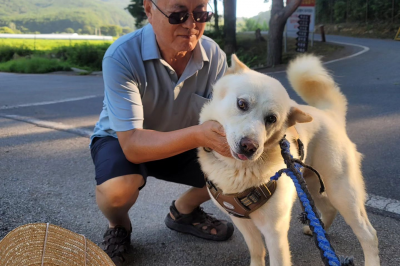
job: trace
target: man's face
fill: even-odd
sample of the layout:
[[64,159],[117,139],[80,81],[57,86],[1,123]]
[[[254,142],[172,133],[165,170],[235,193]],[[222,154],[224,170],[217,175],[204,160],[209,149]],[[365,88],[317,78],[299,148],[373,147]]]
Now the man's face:
[[[145,3],[145,10],[149,21],[152,25],[157,38],[158,44],[162,50],[167,50],[176,52],[193,51],[204,32],[206,23],[196,23],[194,20],[192,15],[182,24],[173,25],[169,23],[167,18],[157,9],[152,7],[151,1],[147,0]],[[187,13],[206,11],[207,9],[208,0],[158,0],[156,3],[159,8],[168,16],[173,12],[189,12]]]

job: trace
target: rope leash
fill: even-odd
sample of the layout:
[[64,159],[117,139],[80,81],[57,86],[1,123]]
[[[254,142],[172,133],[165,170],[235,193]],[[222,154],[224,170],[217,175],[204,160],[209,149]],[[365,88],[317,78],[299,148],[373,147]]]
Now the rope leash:
[[325,266],[355,266],[353,258],[343,257],[339,257],[335,254],[335,250],[330,244],[328,236],[324,230],[324,226],[315,207],[315,205],[309,192],[301,171],[302,168],[305,167],[315,172],[318,176],[320,181],[321,187],[320,193],[324,192],[324,185],[318,173],[312,168],[303,164],[300,160],[294,159],[290,152],[290,144],[285,137],[280,141],[281,153],[287,168],[279,171],[270,179],[273,180],[278,180],[280,176],[284,173],[291,178],[294,183],[298,196],[305,211],[301,216],[301,220],[309,225],[313,233],[313,237],[316,245],[320,251],[321,257]]

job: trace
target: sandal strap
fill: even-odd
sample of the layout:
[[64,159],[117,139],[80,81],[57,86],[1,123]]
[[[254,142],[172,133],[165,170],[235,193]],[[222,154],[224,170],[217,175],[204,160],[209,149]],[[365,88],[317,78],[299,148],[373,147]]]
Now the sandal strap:
[[198,229],[206,230],[202,227],[207,226],[207,230],[211,232],[212,229],[217,229],[217,228],[221,223],[220,221],[204,211],[202,207],[198,207],[190,213],[188,214],[182,214],[177,210],[175,205],[175,201],[173,201],[171,207],[170,205],[170,210],[175,219],[176,222],[186,224],[197,224],[193,226],[200,228]]

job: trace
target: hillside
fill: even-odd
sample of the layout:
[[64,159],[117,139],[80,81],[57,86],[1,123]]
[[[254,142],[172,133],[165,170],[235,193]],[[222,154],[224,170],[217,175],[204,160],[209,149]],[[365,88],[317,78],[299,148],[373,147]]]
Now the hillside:
[[76,32],[80,29],[86,30],[86,33],[92,33],[93,29],[105,25],[118,25],[122,27],[134,28],[134,18],[123,8],[129,5],[130,0],[35,0],[0,0],[0,26],[8,26],[15,27],[24,32],[33,32],[37,31],[44,33],[63,32],[67,28],[71,28]]

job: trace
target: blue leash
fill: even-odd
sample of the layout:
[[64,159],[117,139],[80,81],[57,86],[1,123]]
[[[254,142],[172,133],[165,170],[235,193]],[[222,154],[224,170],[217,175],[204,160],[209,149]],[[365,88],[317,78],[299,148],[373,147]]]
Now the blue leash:
[[[319,174],[315,170],[308,166],[304,165],[301,161],[294,159],[290,152],[290,144],[285,137],[280,141],[281,153],[288,168],[280,170],[270,180],[278,180],[280,176],[284,173],[290,177],[294,183],[298,196],[305,210],[302,216],[305,224],[307,220],[311,230],[312,230],[314,239],[317,246],[320,251],[321,257],[325,266],[355,266],[353,258],[339,257],[335,254],[335,250],[330,244],[328,237],[324,229],[324,226],[315,207],[314,201],[309,193],[307,186],[302,174],[301,169],[305,167],[309,168],[316,172],[319,178]],[[324,190],[322,179],[320,179],[321,185],[321,194]]]

